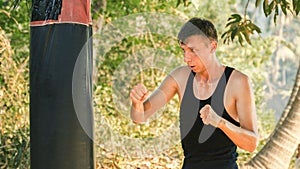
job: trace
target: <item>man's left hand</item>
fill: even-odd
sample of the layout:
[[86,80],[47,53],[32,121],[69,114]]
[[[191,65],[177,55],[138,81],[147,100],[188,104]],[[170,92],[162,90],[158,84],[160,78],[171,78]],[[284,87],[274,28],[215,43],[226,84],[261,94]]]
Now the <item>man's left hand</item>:
[[200,116],[202,119],[203,123],[207,125],[209,124],[217,128],[222,118],[215,112],[209,104],[205,105],[199,112]]

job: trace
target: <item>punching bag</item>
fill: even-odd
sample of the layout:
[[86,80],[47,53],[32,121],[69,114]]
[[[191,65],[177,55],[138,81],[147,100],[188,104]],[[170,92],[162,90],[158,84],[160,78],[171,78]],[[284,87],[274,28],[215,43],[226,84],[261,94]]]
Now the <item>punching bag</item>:
[[86,45],[90,38],[92,33],[90,9],[90,0],[32,0],[32,11],[30,27],[30,139],[31,169],[91,169],[95,168],[93,137],[93,113],[91,104],[92,96],[92,49],[91,45]]

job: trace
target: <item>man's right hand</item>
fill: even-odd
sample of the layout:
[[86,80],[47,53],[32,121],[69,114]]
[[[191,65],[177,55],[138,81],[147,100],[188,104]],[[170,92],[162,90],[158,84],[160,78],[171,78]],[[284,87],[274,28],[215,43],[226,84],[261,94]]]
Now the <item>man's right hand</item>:
[[138,85],[134,86],[130,93],[130,97],[131,99],[133,104],[141,104],[145,101],[149,94],[150,93],[143,84],[136,84]]

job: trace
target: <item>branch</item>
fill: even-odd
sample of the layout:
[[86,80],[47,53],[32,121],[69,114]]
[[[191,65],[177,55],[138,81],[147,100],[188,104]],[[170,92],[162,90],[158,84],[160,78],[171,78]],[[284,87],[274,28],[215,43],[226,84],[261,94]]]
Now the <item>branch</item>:
[[246,19],[247,11],[247,10],[250,0],[247,0],[246,7],[245,5],[244,12],[244,19]]

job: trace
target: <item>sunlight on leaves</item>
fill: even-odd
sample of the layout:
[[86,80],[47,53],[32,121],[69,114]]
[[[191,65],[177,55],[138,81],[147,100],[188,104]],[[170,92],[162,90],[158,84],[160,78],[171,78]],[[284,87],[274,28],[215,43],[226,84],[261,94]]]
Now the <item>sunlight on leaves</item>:
[[232,14],[230,18],[227,21],[226,27],[228,30],[223,33],[221,37],[223,40],[224,38],[223,43],[228,44],[229,42],[233,42],[236,37],[238,38],[238,41],[242,47],[243,46],[243,42],[245,39],[247,43],[250,44],[251,44],[250,37],[252,35],[256,32],[257,34],[261,33],[261,31],[259,27],[253,23],[252,22],[251,20],[244,18],[243,18],[238,14]]

